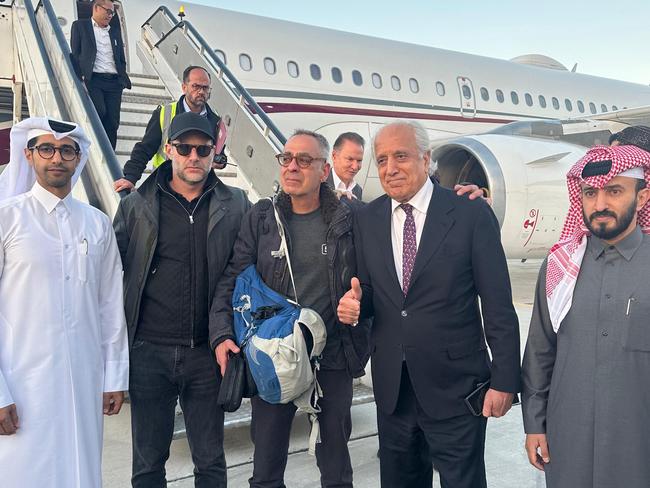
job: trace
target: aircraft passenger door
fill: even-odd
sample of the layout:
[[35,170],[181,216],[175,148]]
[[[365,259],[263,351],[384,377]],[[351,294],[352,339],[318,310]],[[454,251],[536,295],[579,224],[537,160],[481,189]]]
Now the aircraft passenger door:
[[458,76],[457,81],[459,90],[460,102],[460,109],[462,117],[473,118],[476,116],[476,106],[473,85],[469,78]]

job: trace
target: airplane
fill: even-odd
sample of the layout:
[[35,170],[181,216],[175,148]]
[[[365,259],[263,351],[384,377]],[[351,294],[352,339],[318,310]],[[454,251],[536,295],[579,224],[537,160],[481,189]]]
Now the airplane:
[[[340,132],[355,131],[368,141],[380,126],[395,119],[417,119],[427,128],[433,141],[432,154],[440,181],[447,186],[462,182],[472,182],[489,189],[494,201],[493,208],[501,224],[503,245],[509,258],[543,257],[559,235],[568,204],[564,174],[591,144],[606,144],[610,134],[633,122],[650,118],[650,87],[572,72],[555,60],[542,55],[526,55],[507,61],[373,37],[184,2],[168,1],[165,5],[175,12],[183,6],[185,17],[204,38],[215,53],[286,136],[297,128],[316,130],[332,142]],[[159,0],[126,0],[115,2],[132,72],[143,69],[136,46],[142,25],[159,6]],[[356,180],[364,189],[364,199],[371,199],[382,193],[370,148]],[[88,2],[68,0],[52,0],[63,33],[69,38],[70,26]]]

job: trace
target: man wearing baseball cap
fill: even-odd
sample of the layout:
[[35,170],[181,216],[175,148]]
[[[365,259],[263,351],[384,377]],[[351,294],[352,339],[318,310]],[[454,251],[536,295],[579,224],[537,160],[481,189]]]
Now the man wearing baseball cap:
[[647,453],[650,449],[650,424],[647,419],[650,402],[650,290],[647,277],[650,272],[650,188],[650,154],[634,145],[594,146],[567,174],[570,208],[559,242],[553,246],[540,271],[535,301],[523,363],[523,413],[527,454],[532,465],[544,471],[548,488],[603,488],[608,487],[647,488],[650,475]]
[[176,115],[172,121],[165,149],[169,159],[159,166],[139,188],[121,201],[115,217],[114,226],[124,267],[124,296],[130,348],[130,387],[133,451],[132,487],[166,487],[165,468],[173,433],[175,407],[178,399],[184,413],[187,435],[193,462],[196,487],[226,487],[226,467],[223,449],[223,411],[217,403],[220,380],[213,354],[208,342],[208,315],[216,283],[228,262],[240,222],[250,205],[244,191],[223,184],[211,169],[214,153],[214,131],[206,118],[191,112]]

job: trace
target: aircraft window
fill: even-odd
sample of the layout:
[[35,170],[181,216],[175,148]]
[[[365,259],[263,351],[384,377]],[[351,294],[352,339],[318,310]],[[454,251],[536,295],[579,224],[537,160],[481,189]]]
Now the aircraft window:
[[519,103],[519,99],[518,95],[515,91],[511,91],[511,100],[514,105],[516,105]]
[[601,112],[607,112],[608,110],[606,105],[605,104],[601,104]]
[[469,86],[465,85],[463,85],[462,88],[462,93],[464,98],[469,100],[470,99],[472,98],[472,94],[470,89]]
[[554,108],[554,109],[559,110],[560,106],[559,101],[556,97],[553,97],[552,100],[552,104]]
[[539,95],[538,99],[540,107],[542,108],[546,108],[547,105],[545,97],[543,95]]
[[504,101],[504,95],[502,91],[503,90],[497,89],[495,93],[496,93],[496,97],[499,103],[503,103]]
[[533,101],[532,97],[529,93],[525,93],[525,101],[527,105],[529,107],[533,105]]
[[221,50],[217,49],[214,52],[217,57],[224,65],[227,64],[225,52]]
[[619,108],[615,105],[612,105],[612,111],[617,111],[618,109]]
[[482,99],[485,101],[489,101],[489,93],[486,87],[481,87],[480,91]]
[[374,87],[378,89],[382,88],[383,84],[381,75],[377,73],[373,73],[371,79],[372,77],[372,83]]
[[445,96],[445,86],[442,82],[438,81],[436,83],[436,91],[439,96]]
[[276,74],[276,66],[275,62],[272,58],[268,57],[265,57],[263,63],[264,61],[264,66],[265,70],[268,74],[272,75]]
[[580,113],[584,113],[585,110],[584,103],[580,100],[577,101],[577,106]]
[[252,62],[250,56],[246,54],[243,53],[239,55],[239,63],[242,70],[247,71],[251,71],[252,69]]
[[596,105],[592,102],[590,102],[589,105],[590,111],[592,114],[596,114],[597,112]]
[[297,63],[293,61],[288,61],[287,65],[287,69],[290,76],[296,79],[299,75],[299,68]]
[[362,75],[358,70],[353,70],[352,73],[352,78],[353,82],[356,86],[360,86],[363,84],[363,80]]
[[321,74],[321,70],[319,66],[315,64],[311,64],[310,67],[310,73],[312,78],[317,81],[321,79],[322,75]]
[[394,75],[392,76],[391,77],[391,85],[394,90],[397,91],[401,90],[401,83],[400,78]]
[[572,102],[567,97],[565,100],[565,106],[567,110],[568,111],[572,111]]
[[409,81],[409,86],[412,92],[414,93],[418,93],[419,91],[419,84],[417,80],[413,78],[410,78]]
[[331,72],[332,80],[337,83],[341,83],[342,81],[342,74],[341,70],[337,67],[332,67]]

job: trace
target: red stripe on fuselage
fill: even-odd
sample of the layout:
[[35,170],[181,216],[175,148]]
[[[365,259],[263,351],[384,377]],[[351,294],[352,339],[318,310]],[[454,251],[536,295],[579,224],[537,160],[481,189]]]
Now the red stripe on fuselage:
[[324,113],[344,115],[361,115],[381,117],[448,121],[461,122],[476,122],[502,124],[513,122],[513,120],[505,119],[478,117],[466,117],[453,115],[433,114],[422,113],[371,109],[364,109],[349,107],[340,107],[334,106],[285,103],[262,102],[258,104],[267,114],[274,113],[296,113],[300,112],[309,113]]

